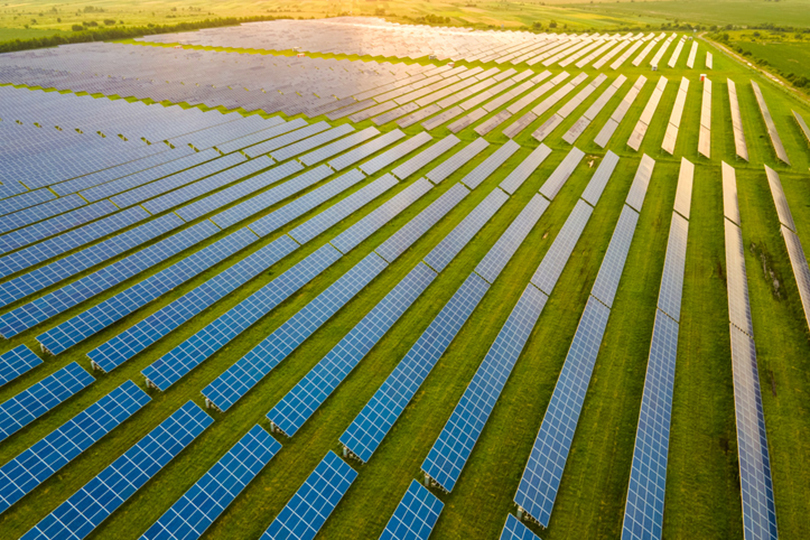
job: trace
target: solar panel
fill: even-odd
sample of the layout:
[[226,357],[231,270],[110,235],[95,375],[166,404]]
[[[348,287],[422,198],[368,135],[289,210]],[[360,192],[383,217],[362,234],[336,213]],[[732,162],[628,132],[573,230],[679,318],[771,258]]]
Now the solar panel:
[[631,207],[624,205],[614,232],[593,286],[591,294],[611,309],[619,284],[626,259],[632,241],[639,216]]
[[31,529],[22,537],[28,540],[39,538],[84,538],[90,533],[211,424],[214,420],[192,402],[188,402],[159,425]]
[[584,201],[579,200],[559,232],[557,236],[541,262],[530,282],[542,291],[550,295],[593,212],[593,208]]
[[548,297],[533,286],[527,286],[495,340],[422,465],[422,470],[446,491],[452,491],[504,387],[546,303]]
[[0,387],[11,381],[42,363],[42,359],[40,358],[25,345],[21,345],[0,355]]
[[281,448],[280,444],[259,425],[256,425],[246,434],[198,481],[141,536],[142,540],[189,540],[199,538],[212,523],[267,464]]
[[470,241],[503,205],[510,198],[504,192],[496,188],[451,231],[424,259],[429,266],[438,272],[442,271]]
[[307,374],[267,415],[273,426],[284,432],[288,437],[292,437],[311,416],[421,294],[436,277],[436,273],[423,263],[419,263],[333,348]]
[[424,167],[429,163],[446,152],[461,141],[453,135],[448,135],[406,162],[400,165],[390,173],[401,180],[405,180],[413,174]]
[[794,231],[796,230],[791,211],[784,192],[778,173],[766,165],[764,165],[770,189],[777,213],[780,222],[788,228]]
[[728,92],[729,98],[735,144],[735,151],[738,156],[747,161],[749,160],[747,146],[745,139],[744,131],[736,88],[734,81],[727,79]]
[[353,133],[347,136],[301,156],[299,159],[304,165],[310,166],[343,152],[356,145],[366,141],[379,134],[379,130],[373,127],[369,127],[359,132]]
[[629,138],[627,144],[633,149],[638,151],[658,106],[668,81],[662,75],[651,95],[647,104],[642,112],[641,116]]
[[[455,184],[445,193],[392,235],[375,250],[382,258],[391,263],[420,238],[451,210],[456,207],[461,200],[471,192],[461,184]],[[428,182],[422,178],[421,181]]]
[[573,173],[577,166],[585,155],[583,151],[575,147],[572,148],[564,159],[552,173],[540,188],[539,192],[550,200],[553,200]]
[[359,168],[368,175],[374,174],[385,167],[404,157],[433,139],[428,133],[421,132],[406,141],[372,159],[360,165]]
[[689,69],[693,69],[698,47],[698,41],[693,41],[688,57],[686,65]]
[[149,402],[151,398],[130,381],[127,381],[44,437],[0,468],[0,476],[2,483],[0,490],[0,512],[3,512],[54,474]]
[[474,189],[482,183],[487,178],[491,175],[512,155],[520,148],[521,146],[511,140],[502,145],[493,153],[460,181],[469,188]]
[[744,534],[745,538],[766,539],[776,540],[778,536],[771,468],[754,340],[734,326],[730,326],[738,450]]
[[439,313],[340,438],[340,442],[355,456],[363,462],[367,462],[434,366],[458,333],[490,286],[474,272],[465,281]]
[[674,206],[674,210],[682,215],[686,219],[690,219],[690,211],[692,190],[694,171],[694,165],[685,158],[682,158],[680,166],[679,175]]
[[794,110],[791,110],[792,114],[807,142],[810,142],[810,129],[801,115]]
[[375,278],[388,266],[386,262],[373,252],[368,255],[252,349],[201,391],[207,400],[221,411],[225,411],[243,396],[337,312]]
[[797,286],[805,317],[808,327],[810,327],[810,269],[799,238],[795,233],[783,225],[781,229],[786,245]]
[[475,157],[487,147],[490,143],[482,138],[478,138],[449,158],[434,168],[425,175],[432,183],[437,184],[445,179]]
[[654,160],[644,153],[640,162],[628,195],[625,202],[639,213],[640,213],[655,164]]
[[306,126],[252,146],[242,150],[243,154],[250,158],[254,158],[261,155],[273,152],[278,149],[327,130],[331,127],[327,122],[322,121],[311,125]]
[[[292,230],[289,235],[301,244],[305,243],[313,239],[352,214],[396,185],[398,181],[390,174],[386,174],[333,205]],[[266,225],[259,220],[251,225],[251,229],[263,236],[268,233]]]
[[351,165],[367,157],[405,137],[405,133],[397,129],[384,134],[373,141],[371,141],[330,161],[328,165],[337,171],[342,170]]
[[95,368],[108,372],[120,365],[186,322],[268,268],[299,247],[297,243],[289,237],[284,235],[253,253],[167,305],[143,319],[130,328],[87,353]]
[[75,362],[73,362],[14,396],[0,405],[0,441],[4,440],[95,381],[96,380]]
[[689,222],[677,213],[673,213],[671,226],[658,303],[660,309],[675,320],[679,321],[687,242]]
[[427,540],[443,508],[444,504],[433,494],[414,480],[401,500],[381,535],[379,540]]
[[278,515],[262,536],[262,540],[270,540],[283,538],[301,540],[310,540],[314,538],[357,476],[357,472],[330,450],[323,459]]
[[328,243],[220,316],[147,367],[142,372],[150,384],[164,391],[186,374],[221,348],[284,300],[340,258],[341,254]]
[[679,327],[677,323],[660,310],[656,310],[656,314],[637,431],[623,523],[622,539],[627,540],[661,538],[662,534],[670,423]]
[[77,208],[88,203],[78,195],[72,194],[42,204],[21,210],[5,215],[3,220],[0,223],[0,234],[29,225],[54,216]]
[[724,219],[725,233],[726,275],[728,298],[729,319],[731,323],[748,335],[753,337],[753,328],[750,307],[744,256],[744,247],[741,228],[729,221]]
[[611,311],[594,297],[590,297],[581,318],[547,409],[515,497],[515,502],[544,527],[548,527],[549,522],[578,422],[609,316]]
[[551,149],[542,143],[541,145],[530,153],[518,166],[514,168],[500,184],[499,187],[511,195],[515,193],[523,184],[528,178],[551,153]]
[[581,198],[595,207],[599,200],[603,192],[619,161],[619,157],[611,151],[608,151],[589,182],[581,197]]
[[724,203],[724,216],[739,226],[741,222],[737,197],[736,174],[735,169],[723,161],[722,166],[723,197]]
[[0,316],[0,334],[7,338],[11,337],[53,317],[82,302],[140,273],[209,237],[220,230],[212,223],[206,220],[171,236],[81,279]]
[[270,152],[270,156],[277,161],[283,161],[292,157],[297,156],[305,152],[335,140],[347,134],[355,131],[353,127],[347,124],[343,124],[313,136],[277,150]]
[[492,284],[517,250],[548,207],[550,203],[537,193],[524,208],[476,267],[475,272],[488,282]]
[[768,132],[777,157],[790,166],[790,162],[770,112],[759,87],[757,83],[752,80],[751,82],[757,102]]
[[539,538],[513,515],[509,514],[501,534],[500,540],[538,540]]

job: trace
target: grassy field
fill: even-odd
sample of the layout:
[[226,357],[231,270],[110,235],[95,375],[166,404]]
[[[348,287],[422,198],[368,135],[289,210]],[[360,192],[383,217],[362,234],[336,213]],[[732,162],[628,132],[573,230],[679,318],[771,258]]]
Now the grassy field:
[[[806,506],[810,456],[810,341],[762,164],[779,170],[801,239],[810,246],[810,199],[806,187],[808,147],[789,113],[796,108],[810,120],[810,107],[713,48],[715,55],[712,160],[697,155],[702,69],[684,69],[686,51],[675,70],[662,70],[670,81],[642,146],[657,162],[590,386],[549,529],[540,533],[545,540],[569,538],[614,539],[620,532],[651,334],[681,155],[696,163],[674,397],[664,534],[666,538],[742,538],[733,390],[728,333],[720,160],[736,167],[749,283],[781,538],[810,538]],[[659,76],[627,64],[621,70],[629,79],[580,138],[576,145],[598,161],[605,152],[591,141],[640,73],[650,79],[608,146],[622,159],[530,338],[453,493],[439,495],[446,505],[432,539],[496,538],[512,505],[512,498],[640,158],[625,144]],[[583,162],[545,213],[386,438],[322,530],[323,539],[377,538],[412,479],[420,479],[420,466],[486,352],[594,171]],[[257,538],[329,449],[339,451],[338,438],[437,313],[570,149],[560,138],[609,83],[609,79],[544,142],[555,151],[395,325],[294,438],[278,437],[285,447],[206,533],[205,538]],[[521,149],[228,412],[214,415],[214,424],[98,528],[90,538],[137,538],[255,423],[269,427],[264,415],[412,268],[538,144],[529,134],[551,115],[549,111],[517,137]],[[0,537],[17,538],[187,400],[202,404],[201,389],[505,142],[501,128],[487,135],[490,147],[166,392],[150,392],[154,401],[1,516]],[[0,444],[0,463],[4,463],[129,378],[143,386],[140,371],[236,303],[283,272],[416,179],[417,175],[306,245],[222,301],[42,418]],[[279,236],[281,231],[194,278],[105,331],[0,389],[0,403],[73,360],[89,368],[85,353]],[[2,351],[24,342],[34,349],[37,335],[180,259],[176,257],[2,345]],[[759,81],[794,166],[778,166],[748,80]],[[659,149],[681,75],[692,81],[674,158]],[[737,82],[751,163],[735,160],[725,78]],[[584,6],[588,11],[652,8],[653,2]],[[339,197],[338,201],[381,175],[382,171]],[[476,137],[469,128],[459,135],[468,143]],[[289,231],[321,208],[285,227]],[[557,7],[529,4],[525,8],[553,10]],[[440,126],[431,135],[443,137],[449,130]],[[698,66],[709,45],[701,41]],[[413,135],[422,129],[414,125],[405,131]]]

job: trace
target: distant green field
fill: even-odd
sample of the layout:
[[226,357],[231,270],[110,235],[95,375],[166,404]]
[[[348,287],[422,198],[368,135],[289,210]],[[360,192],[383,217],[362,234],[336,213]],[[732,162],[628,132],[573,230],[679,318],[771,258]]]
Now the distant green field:
[[793,42],[783,43],[777,42],[769,43],[759,42],[741,41],[732,43],[740,46],[743,50],[751,52],[753,57],[764,59],[774,68],[786,76],[792,73],[798,76],[810,77],[810,43]]

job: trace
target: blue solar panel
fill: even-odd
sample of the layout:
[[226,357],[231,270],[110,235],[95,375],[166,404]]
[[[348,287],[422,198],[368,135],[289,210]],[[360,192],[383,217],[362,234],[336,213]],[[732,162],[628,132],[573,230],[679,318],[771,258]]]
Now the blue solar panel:
[[213,419],[192,402],[188,402],[153,430],[30,530],[23,536],[26,540],[62,538],[84,538],[187,446],[212,423]]
[[199,538],[226,508],[269,462],[282,446],[260,426],[256,425],[244,436],[152,526],[141,536],[141,540],[189,540]]
[[252,158],[262,155],[311,136],[324,131],[331,127],[327,122],[323,121],[310,125],[260,143],[245,149],[242,152],[249,157]]
[[5,215],[0,223],[0,234],[19,228],[24,227],[31,224],[85,205],[88,202],[74,194],[9,214]]
[[539,191],[550,200],[553,200],[573,173],[577,166],[586,154],[578,148],[574,147],[553,172],[542,186]]
[[42,363],[42,360],[25,345],[19,345],[19,346],[0,355],[0,387],[23,374]]
[[476,274],[471,274],[429,326],[340,438],[340,442],[363,462],[367,462],[434,366],[460,330],[490,286]]
[[149,402],[151,398],[130,381],[126,382],[81,412],[0,468],[0,512],[3,512],[54,474]]
[[622,535],[623,540],[644,540],[661,539],[662,532],[669,436],[679,326],[661,310],[657,310],[645,381],[627,496]]
[[262,540],[280,540],[284,539],[307,540],[313,539],[351,485],[358,473],[330,450],[279,514],[262,536]]
[[574,208],[538,267],[531,281],[536,286],[547,294],[551,293],[593,212],[593,208],[582,200],[579,200]]
[[640,213],[655,164],[655,160],[644,154],[640,162],[628,195],[626,199],[626,203]]
[[461,180],[462,183],[471,189],[474,189],[478,186],[492,174],[510,157],[521,147],[511,139],[508,142],[502,145],[492,154]]
[[202,391],[207,400],[219,409],[225,411],[242,397],[304,341],[387,267],[387,263],[373,251],[325,290],[228,369]]
[[[255,225],[266,235],[278,229],[321,204],[334,197],[365,179],[364,175],[358,169],[351,169],[342,175],[292,201],[258,220],[249,226],[253,229]],[[244,219],[248,214],[240,204],[210,218],[219,225],[225,227]],[[290,181],[301,185],[315,183],[331,174],[331,170],[325,165],[306,172]],[[252,206],[249,210],[252,215]],[[247,201],[246,205],[253,201]]]
[[173,214],[168,214],[138,226],[111,238],[48,264],[4,283],[0,284],[0,307],[43,289],[128,250],[155,238],[183,224],[182,220]]
[[[453,208],[471,191],[461,184],[456,184],[391,236],[376,249],[377,253],[390,263],[396,259]],[[417,181],[432,186],[424,178]]]
[[400,213],[433,188],[432,184],[423,178],[418,180],[384,203],[335,238],[331,242],[337,249],[346,254],[381,228]]
[[348,124],[344,124],[313,136],[270,153],[271,156],[278,161],[283,161],[290,158],[317,147],[323,145],[347,134],[355,131],[353,127]]
[[424,259],[427,264],[437,271],[442,271],[470,241],[503,205],[510,197],[500,189],[496,188],[437,245]]
[[[188,222],[265,188],[303,169],[303,166],[296,162],[290,162],[272,168],[231,186],[189,204],[174,211],[183,219]],[[273,188],[228,210],[238,209],[246,217],[302,189],[309,184],[296,184],[292,181]],[[249,207],[254,211],[247,211]],[[331,171],[322,176],[327,176]],[[257,204],[257,198],[261,203]]]
[[525,207],[478,265],[475,270],[478,274],[492,284],[506,265],[548,207],[550,203],[542,195],[536,194]]
[[231,152],[267,141],[273,138],[301,127],[308,125],[306,121],[300,118],[281,123],[264,130],[237,138],[222,144],[216,144],[216,148],[225,155]]
[[181,260],[176,263],[66,321],[38,336],[37,341],[53,354],[58,354],[109,326],[190,279],[246,247],[259,238],[247,229],[240,229],[231,234]]
[[152,245],[94,273],[7,313],[0,317],[0,335],[8,338],[36,325],[136,275],[209,237],[220,230],[210,221],[203,221],[170,237]]
[[392,174],[401,180],[405,180],[413,174],[424,167],[435,159],[447,152],[454,146],[461,141],[455,135],[448,135],[406,162],[400,165],[392,171]]
[[28,226],[0,236],[0,253],[4,253],[21,248],[31,243],[36,242],[86,223],[95,220],[108,214],[116,212],[118,208],[107,200],[97,202]]
[[258,250],[176,300],[140,321],[135,325],[86,354],[96,366],[107,373],[146,348],[268,268],[299,247],[297,243],[285,235]]
[[619,157],[611,151],[608,151],[592,177],[582,195],[582,199],[594,206],[597,204],[607,184],[619,161]]
[[4,440],[11,435],[58,405],[96,380],[75,362],[73,362],[13,397],[0,405],[0,441]]
[[381,535],[379,540],[427,540],[443,508],[444,504],[434,495],[416,481],[412,481],[407,491],[403,497]]
[[539,540],[539,537],[530,530],[513,515],[509,514],[501,534],[500,540]]
[[310,166],[336,155],[379,134],[379,130],[373,127],[369,127],[359,132],[353,133],[343,138],[303,155],[299,159],[305,166]]
[[517,191],[528,178],[551,153],[551,149],[542,143],[538,148],[531,152],[518,166],[514,168],[504,180],[500,184],[500,188],[511,195]]
[[[368,175],[376,173],[385,167],[406,156],[411,152],[432,140],[431,136],[424,132],[420,133],[404,142],[372,159],[360,165],[359,168]],[[400,131],[396,129],[394,132]]]
[[686,253],[689,222],[678,213],[673,212],[670,233],[668,241],[666,256],[658,302],[658,307],[676,321],[679,321]]
[[422,470],[447,491],[451,491],[455,485],[522,350],[547,300],[547,296],[529,284],[505,323],[462,397],[422,465]]
[[0,277],[4,277],[52,258],[100,238],[105,237],[150,216],[143,208],[136,207],[115,213],[107,217],[23,249],[0,258]]
[[756,350],[753,339],[734,326],[730,324],[735,400],[737,434],[743,515],[744,539],[776,540],[778,536],[771,468],[756,356]]
[[412,304],[436,277],[436,273],[421,262],[404,278],[329,352],[320,361],[267,415],[268,419],[288,436],[292,437],[309,418]]
[[584,311],[547,409],[515,497],[515,502],[544,527],[548,527],[550,518],[585,397],[610,313],[609,309],[591,296]]
[[334,170],[339,171],[369,156],[403,138],[407,135],[401,131],[396,129],[381,136],[376,139],[365,144],[330,161],[329,164]]
[[449,158],[424,175],[435,184],[441,182],[472,159],[489,146],[489,142],[482,138],[477,139]]
[[283,301],[340,258],[341,254],[330,245],[327,244],[248,297],[143,370],[143,374],[151,384],[163,391],[221,348]]
[[53,192],[47,188],[43,188],[21,194],[14,197],[3,200],[2,208],[0,208],[0,216],[23,209],[31,207],[56,198]]
[[622,274],[627,255],[633,238],[639,215],[630,206],[624,205],[606,253],[592,289],[592,295],[611,308]]
[[[378,179],[333,205],[292,230],[289,235],[302,244],[311,240],[381,195],[398,183],[389,173]],[[262,236],[266,234],[260,220],[251,225],[252,229]]]

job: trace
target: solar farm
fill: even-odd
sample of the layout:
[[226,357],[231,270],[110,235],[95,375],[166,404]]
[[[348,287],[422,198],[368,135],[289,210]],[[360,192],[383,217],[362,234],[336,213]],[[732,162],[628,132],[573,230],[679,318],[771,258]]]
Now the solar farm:
[[810,481],[810,269],[804,247],[810,245],[810,105],[691,32],[539,33],[393,24],[377,18],[342,17],[318,20],[281,20],[114,42],[95,42],[0,54],[0,538],[522,539],[809,538],[807,504]]

